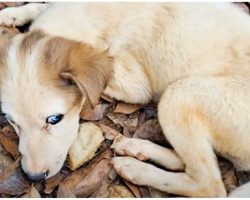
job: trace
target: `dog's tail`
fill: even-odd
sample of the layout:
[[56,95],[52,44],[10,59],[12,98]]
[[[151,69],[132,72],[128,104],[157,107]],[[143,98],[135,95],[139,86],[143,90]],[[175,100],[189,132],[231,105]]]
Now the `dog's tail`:
[[244,198],[242,197],[249,198],[250,196],[250,182],[248,182],[244,184],[233,191],[229,194],[229,198]]

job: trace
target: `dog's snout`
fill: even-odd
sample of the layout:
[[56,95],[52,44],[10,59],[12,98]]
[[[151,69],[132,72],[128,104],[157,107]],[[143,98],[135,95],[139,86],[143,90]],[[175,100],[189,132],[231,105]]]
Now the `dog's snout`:
[[45,180],[45,179],[48,175],[48,170],[47,172],[37,173],[36,174],[26,173],[27,178],[32,181],[35,182],[41,181]]

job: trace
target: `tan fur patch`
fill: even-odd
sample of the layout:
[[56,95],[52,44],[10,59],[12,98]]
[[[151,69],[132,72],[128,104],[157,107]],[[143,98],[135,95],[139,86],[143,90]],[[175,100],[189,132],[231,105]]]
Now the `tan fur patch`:
[[33,46],[41,39],[45,37],[45,35],[42,31],[38,30],[34,31],[33,31],[27,34],[24,38],[20,45],[19,49],[20,49],[19,53],[21,58],[28,53],[32,51]]
[[110,76],[112,73],[112,59],[108,56],[107,52],[100,52],[90,46],[58,37],[54,37],[47,41],[42,51],[40,60],[41,64],[39,68],[39,75],[42,82],[52,88],[62,91],[75,97],[76,101],[80,101],[82,96],[89,98],[89,102],[86,102],[86,106],[95,105],[98,103],[99,99],[107,84]]

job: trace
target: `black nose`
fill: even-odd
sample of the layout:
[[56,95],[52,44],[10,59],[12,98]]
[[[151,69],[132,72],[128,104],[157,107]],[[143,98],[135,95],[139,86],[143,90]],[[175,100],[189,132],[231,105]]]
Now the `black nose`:
[[35,173],[37,174],[26,173],[27,178],[32,181],[35,182],[46,180],[44,179],[47,177],[48,173],[46,172],[44,173]]

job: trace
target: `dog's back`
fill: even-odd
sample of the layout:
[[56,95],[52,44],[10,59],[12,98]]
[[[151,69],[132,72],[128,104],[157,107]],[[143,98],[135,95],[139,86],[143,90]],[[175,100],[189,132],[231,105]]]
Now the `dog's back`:
[[152,3],[138,4],[116,4],[112,3],[108,4],[69,4],[52,4],[34,23],[31,30],[39,28],[50,34],[84,42],[101,49],[105,49],[109,48],[111,55],[115,56],[117,60],[126,60],[132,71],[139,66],[145,70],[151,89],[150,93],[157,95],[161,94],[165,90],[167,85],[183,77],[191,75],[198,75],[239,73],[243,70],[246,74],[246,68],[249,58],[248,54],[250,41],[249,37],[250,33],[250,27],[246,26],[250,21],[248,16],[235,6],[227,3],[194,4],[167,3],[169,4],[162,3],[156,4]]

